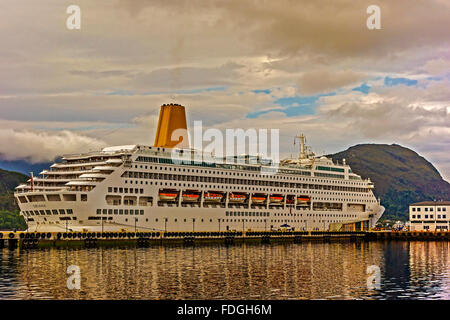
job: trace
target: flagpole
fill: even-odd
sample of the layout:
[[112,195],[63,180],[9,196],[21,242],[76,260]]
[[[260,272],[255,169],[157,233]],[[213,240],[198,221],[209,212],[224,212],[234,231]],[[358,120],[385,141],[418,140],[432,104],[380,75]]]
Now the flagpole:
[[33,190],[34,183],[33,179],[34,181],[33,176],[33,172],[30,172],[30,188],[32,192]]

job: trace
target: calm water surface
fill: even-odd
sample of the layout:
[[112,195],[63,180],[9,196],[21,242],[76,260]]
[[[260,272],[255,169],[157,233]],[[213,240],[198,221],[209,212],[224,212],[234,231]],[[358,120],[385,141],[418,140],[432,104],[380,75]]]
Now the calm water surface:
[[[365,242],[361,243],[318,243],[226,246],[220,245],[185,247],[118,248],[17,250],[0,249],[0,299],[450,299],[450,246],[448,242]],[[366,268],[372,264],[381,268],[381,290],[369,290],[366,285],[367,279]],[[67,268],[72,264],[81,268],[81,290],[67,290]]]

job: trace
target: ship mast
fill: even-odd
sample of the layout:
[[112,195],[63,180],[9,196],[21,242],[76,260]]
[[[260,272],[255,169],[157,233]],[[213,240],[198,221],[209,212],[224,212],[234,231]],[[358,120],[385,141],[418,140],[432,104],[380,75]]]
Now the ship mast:
[[300,150],[299,159],[306,159],[307,157],[306,158],[305,146],[305,142],[306,138],[303,133],[300,135],[296,135],[294,138],[294,145],[297,138],[298,139],[300,140]]

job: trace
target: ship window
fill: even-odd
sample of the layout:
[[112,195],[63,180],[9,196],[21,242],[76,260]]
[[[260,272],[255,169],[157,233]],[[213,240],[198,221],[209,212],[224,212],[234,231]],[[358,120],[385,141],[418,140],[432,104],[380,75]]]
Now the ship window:
[[59,214],[58,213],[58,211],[56,210],[52,210],[52,213],[55,215]]
[[108,192],[112,192],[112,187],[108,187]]
[[103,214],[107,214],[107,209],[103,209],[102,212]]
[[[71,209],[67,209],[67,214],[73,214],[73,210]],[[75,217],[74,219],[76,219]]]
[[45,201],[45,199],[43,195],[31,195],[30,197],[29,195],[30,202],[41,202]]
[[81,194],[81,201],[87,201],[87,195],[85,194]]
[[113,214],[113,210],[112,209],[108,209],[108,214]]
[[61,201],[60,196],[57,194],[53,195],[47,195],[48,202],[49,201]]
[[64,209],[60,209],[59,212],[61,214],[65,214],[65,210]]
[[125,209],[125,215],[128,215],[129,211],[128,209]]
[[140,215],[143,215],[144,214],[144,210],[140,210]]
[[66,201],[76,201],[76,195],[74,194],[64,194],[63,196],[63,200]]
[[119,211],[119,215],[123,215],[123,209],[120,209]]
[[114,209],[114,214],[117,215],[118,213],[118,209]]

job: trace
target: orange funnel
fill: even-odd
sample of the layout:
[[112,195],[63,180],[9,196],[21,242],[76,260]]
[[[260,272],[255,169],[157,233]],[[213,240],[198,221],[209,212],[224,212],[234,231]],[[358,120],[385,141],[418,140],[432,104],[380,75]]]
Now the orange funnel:
[[189,142],[187,130],[185,107],[177,104],[165,104],[161,106],[157,129],[156,133],[154,147],[175,148],[173,147],[181,148],[189,148]]

